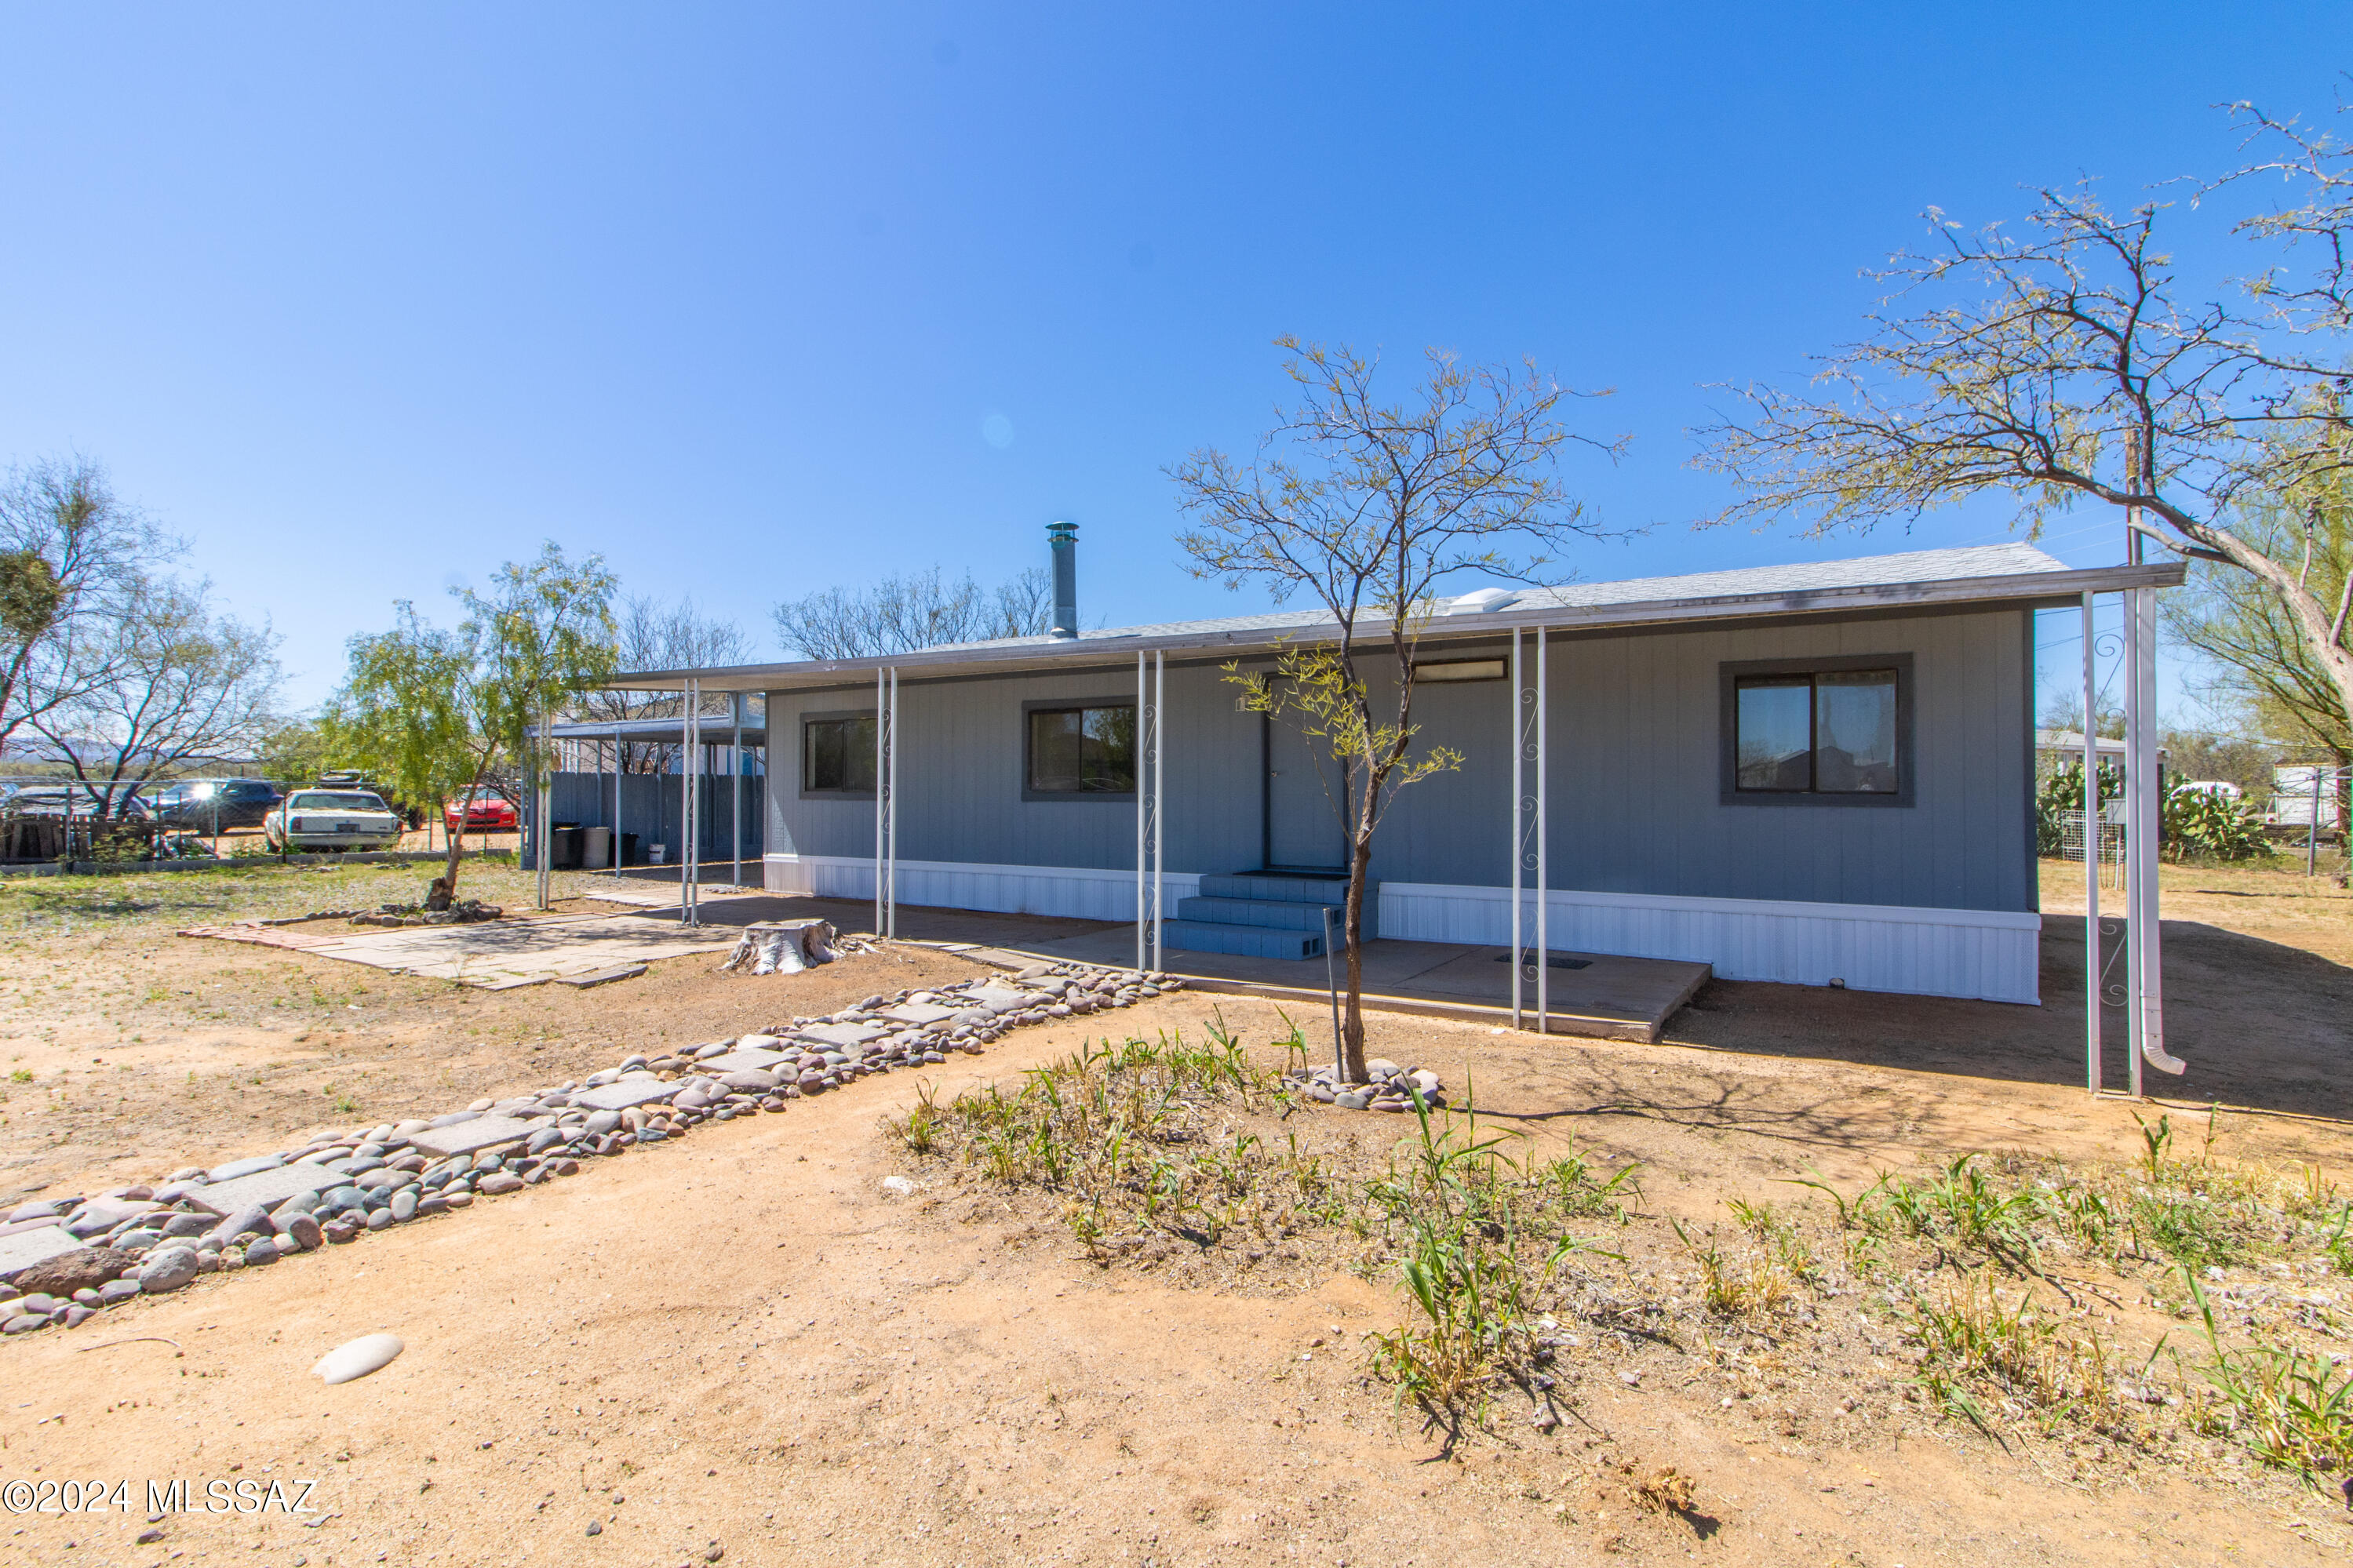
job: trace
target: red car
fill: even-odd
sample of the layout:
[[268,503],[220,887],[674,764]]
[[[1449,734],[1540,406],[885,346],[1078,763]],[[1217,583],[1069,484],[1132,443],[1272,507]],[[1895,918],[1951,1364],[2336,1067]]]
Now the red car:
[[472,791],[461,802],[446,802],[444,811],[445,829],[450,833],[516,831],[518,827],[518,814],[512,802],[493,791]]

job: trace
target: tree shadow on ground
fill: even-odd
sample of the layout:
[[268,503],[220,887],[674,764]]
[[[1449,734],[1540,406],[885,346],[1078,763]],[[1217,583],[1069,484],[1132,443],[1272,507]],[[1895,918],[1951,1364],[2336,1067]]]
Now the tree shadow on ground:
[[[1669,1025],[1664,1042],[1726,1052],[1842,1062],[2040,1085],[2082,1085],[2086,1081],[2084,944],[2081,917],[2047,918],[2041,941],[2041,1006],[1715,980]],[[2195,921],[2164,922],[2165,1014],[2168,1048],[2189,1064],[2180,1079],[2147,1068],[2144,1090],[2157,1098],[2353,1121],[2353,971],[2306,951]],[[2127,1064],[2124,1013],[2104,1008],[2104,1088],[2124,1089]]]

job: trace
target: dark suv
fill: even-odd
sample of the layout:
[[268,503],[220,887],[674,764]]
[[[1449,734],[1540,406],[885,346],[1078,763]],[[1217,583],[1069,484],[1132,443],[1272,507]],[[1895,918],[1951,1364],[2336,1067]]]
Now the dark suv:
[[154,816],[171,828],[198,832],[260,826],[281,796],[268,783],[255,778],[180,780],[142,790],[142,797]]

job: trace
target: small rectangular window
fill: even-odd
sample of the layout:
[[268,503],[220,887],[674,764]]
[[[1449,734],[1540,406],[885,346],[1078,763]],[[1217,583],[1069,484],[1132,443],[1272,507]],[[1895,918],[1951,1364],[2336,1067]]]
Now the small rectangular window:
[[871,715],[813,720],[804,721],[804,791],[871,795],[876,789],[876,727]]
[[1132,704],[1030,710],[1028,715],[1027,789],[1032,794],[1133,794],[1135,786],[1135,707]]
[[1433,661],[1417,661],[1414,669],[1414,679],[1417,683],[1499,680],[1507,678],[1506,661],[1501,658]]
[[1901,759],[1898,754],[1898,671],[1893,668],[1841,669],[1740,676],[1734,680],[1734,787],[1737,793],[1839,795],[1894,795],[1902,791]]

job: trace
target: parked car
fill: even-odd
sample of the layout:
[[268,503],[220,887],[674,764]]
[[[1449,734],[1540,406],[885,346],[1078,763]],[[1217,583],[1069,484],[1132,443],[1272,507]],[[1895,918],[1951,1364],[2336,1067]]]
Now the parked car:
[[343,789],[309,789],[291,792],[264,820],[265,839],[270,848],[306,852],[385,849],[396,847],[402,831],[401,820],[378,795],[368,791]]
[[260,826],[282,796],[266,782],[252,778],[178,780],[143,793],[151,813],[172,828],[203,832]]
[[445,803],[444,822],[446,830],[453,835],[467,832],[501,832],[517,830],[519,819],[514,804],[495,790],[485,789],[469,792],[461,800]]
[[14,780],[0,787],[0,811],[21,815],[71,816],[79,818],[98,816],[111,805],[111,816],[119,820],[145,820],[151,813],[133,784],[115,785],[110,801],[103,786],[45,780]]

